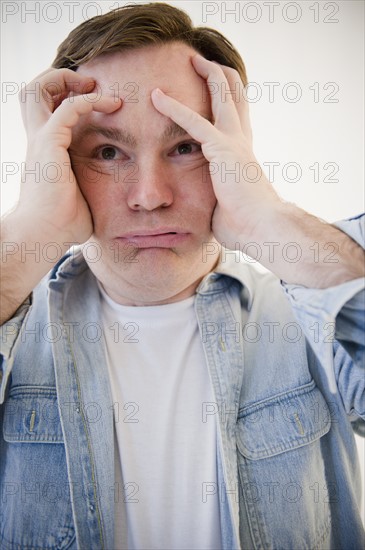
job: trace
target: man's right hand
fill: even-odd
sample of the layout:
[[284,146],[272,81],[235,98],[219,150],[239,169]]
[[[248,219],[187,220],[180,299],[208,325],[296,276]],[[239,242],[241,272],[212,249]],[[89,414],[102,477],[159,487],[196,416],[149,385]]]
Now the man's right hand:
[[[23,118],[28,138],[26,169],[30,173],[34,170],[36,177],[30,174],[22,186],[18,208],[22,215],[29,216],[39,224],[47,237],[58,242],[63,238],[77,242],[85,242],[92,234],[92,222],[90,212],[77,184],[72,168],[68,151],[72,137],[72,128],[78,123],[80,116],[96,111],[110,114],[121,106],[121,101],[113,96],[101,96],[95,93],[89,93],[95,88],[95,81],[68,69],[51,70],[43,73],[20,92]],[[27,88],[40,90],[38,94],[27,94]]]
[[[93,230],[92,219],[87,203],[82,195],[71,167],[71,163],[68,151],[72,137],[72,130],[82,116],[94,111],[109,114],[121,107],[121,100],[113,96],[103,96],[93,92],[96,81],[68,69],[49,69],[41,74],[20,92],[22,114],[28,140],[27,156],[19,200],[15,208],[2,220],[1,299],[2,304],[1,323],[8,320],[42,278],[53,267],[41,251],[50,243],[55,243],[59,254],[54,263],[65,253],[72,243],[83,243],[89,238]],[[24,251],[39,250],[39,254],[25,254]]]

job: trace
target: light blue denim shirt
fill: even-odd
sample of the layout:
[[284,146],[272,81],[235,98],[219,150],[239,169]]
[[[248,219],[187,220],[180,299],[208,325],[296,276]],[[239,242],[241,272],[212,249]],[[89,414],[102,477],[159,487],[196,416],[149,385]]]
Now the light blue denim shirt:
[[[323,291],[282,284],[273,274],[260,272],[237,255],[227,253],[215,271],[205,277],[196,292],[196,312],[214,394],[213,403],[202,403],[202,422],[216,414],[218,479],[216,486],[202,487],[202,499],[218,491],[224,549],[332,549],[357,550],[364,547],[364,533],[359,510],[360,492],[360,474],[353,429],[363,433],[365,415],[364,378],[364,281],[359,279]],[[1,549],[114,549],[114,502],[124,494],[115,485],[114,472],[113,407],[100,322],[100,301],[97,283],[81,254],[66,257],[34,291],[31,303],[24,304],[13,319],[2,327],[1,399],[0,476],[1,483],[0,544]],[[340,223],[340,227],[364,247],[364,217]]]

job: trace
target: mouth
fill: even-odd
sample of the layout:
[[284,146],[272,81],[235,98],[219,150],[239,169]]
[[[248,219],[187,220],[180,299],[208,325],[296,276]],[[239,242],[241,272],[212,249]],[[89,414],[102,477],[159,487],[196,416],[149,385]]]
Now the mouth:
[[183,243],[188,238],[189,233],[185,231],[173,228],[169,229],[159,228],[158,229],[148,230],[140,230],[121,235],[119,238],[118,236],[116,240],[128,246],[132,246],[136,248],[171,248]]

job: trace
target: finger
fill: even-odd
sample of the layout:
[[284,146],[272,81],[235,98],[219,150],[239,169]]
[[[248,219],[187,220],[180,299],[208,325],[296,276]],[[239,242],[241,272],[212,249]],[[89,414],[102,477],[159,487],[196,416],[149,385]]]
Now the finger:
[[198,53],[192,59],[192,63],[197,73],[206,80],[210,93],[212,105],[212,110],[215,122],[215,126],[220,130],[224,132],[235,132],[240,130],[240,120],[232,97],[232,93],[226,77],[220,65],[207,60]]
[[110,114],[121,107],[122,99],[117,99],[113,96],[106,96],[100,97],[97,93],[71,97],[63,101],[61,105],[50,118],[44,129],[53,145],[62,147],[68,149],[71,143],[72,137],[72,130],[79,121],[81,116],[89,114],[93,111]]
[[246,95],[245,89],[238,71],[230,67],[224,65],[220,65],[227,79],[237,111],[239,116],[243,132],[249,141],[252,142],[252,132],[249,114],[249,104]]
[[80,94],[84,94],[91,91],[95,83],[94,79],[71,70],[67,69],[47,69],[21,90],[20,95],[21,102],[26,103],[27,98],[34,99],[39,101],[44,100],[52,106],[52,97],[59,95],[66,94],[72,91]]
[[48,69],[27,85],[20,91],[19,97],[21,105],[23,120],[27,130],[37,128],[46,122],[51,114],[63,99],[71,92],[82,94],[90,92],[95,86],[95,81],[91,78],[67,69],[48,70]]
[[41,77],[42,77],[47,74],[53,71],[55,71],[55,68],[51,67],[49,67],[38,75],[37,76],[36,78],[39,79]]
[[218,139],[219,132],[217,130],[209,121],[188,107],[171,97],[165,94],[158,88],[152,91],[151,96],[152,101],[156,109],[163,115],[168,117],[181,127],[194,139],[203,144],[210,142],[214,139]]

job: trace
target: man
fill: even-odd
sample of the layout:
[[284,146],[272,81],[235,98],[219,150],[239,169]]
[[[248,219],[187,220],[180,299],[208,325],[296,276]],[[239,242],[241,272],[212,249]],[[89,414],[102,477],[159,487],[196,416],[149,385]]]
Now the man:
[[[243,62],[228,41],[214,30],[194,29],[185,13],[161,3],[125,7],[82,23],[61,45],[53,67],[38,77],[39,101],[29,98],[23,105],[29,144],[26,166],[55,166],[55,175],[25,182],[17,208],[3,221],[3,241],[19,243],[19,252],[4,258],[2,281],[3,351],[1,471],[2,484],[1,541],[3,548],[59,547],[64,548],[360,548],[364,540],[359,508],[359,470],[352,425],[360,428],[364,413],[363,333],[364,259],[361,217],[334,228],[278,198],[254,157],[245,91],[246,77]],[[48,276],[48,260],[22,262],[21,243],[57,250],[59,262]],[[238,81],[242,93],[237,101],[211,92],[222,86],[233,89]],[[259,271],[241,257],[239,250],[250,254],[276,275]],[[335,267],[326,261],[329,252],[337,258]],[[76,242],[84,245],[66,252]]]

